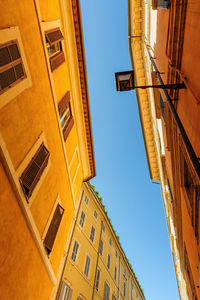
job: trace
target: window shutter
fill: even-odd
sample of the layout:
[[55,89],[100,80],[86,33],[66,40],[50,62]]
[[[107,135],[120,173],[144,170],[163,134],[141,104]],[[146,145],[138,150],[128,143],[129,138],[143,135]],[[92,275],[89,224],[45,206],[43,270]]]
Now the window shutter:
[[59,53],[50,58],[50,61],[51,71],[53,71],[59,67],[65,60],[64,52],[59,52]]
[[59,228],[60,224],[64,211],[64,209],[58,204],[55,211],[51,222],[45,238],[44,241],[44,246],[47,248],[48,254],[50,253],[53,247],[54,242],[56,237],[57,232]]
[[73,116],[72,118],[71,116],[69,123],[67,124],[66,125],[63,129],[63,132],[64,140],[65,142],[73,126],[74,122]]
[[46,32],[45,33],[46,38],[50,45],[51,46],[56,43],[57,43],[62,40],[64,39],[62,34],[59,28],[55,28],[55,29],[50,30]]
[[64,96],[61,101],[60,101],[58,105],[59,115],[62,115],[65,110],[66,110],[67,106],[70,101],[70,92],[68,91]]
[[42,143],[38,150],[25,170],[22,174],[20,178],[20,182],[27,200],[29,199],[34,189],[42,174],[44,170],[47,165],[49,157],[49,152],[45,146],[44,147],[44,143]]

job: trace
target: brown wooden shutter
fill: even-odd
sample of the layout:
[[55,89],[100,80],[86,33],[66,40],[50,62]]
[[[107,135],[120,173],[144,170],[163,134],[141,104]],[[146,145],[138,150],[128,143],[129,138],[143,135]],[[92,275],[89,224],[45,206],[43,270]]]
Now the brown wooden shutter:
[[0,90],[4,90],[18,82],[20,80],[26,77],[23,65],[18,46],[18,44],[17,39],[16,41],[12,41],[8,43],[1,46],[0,47]]
[[22,174],[20,178],[20,182],[22,186],[24,193],[26,197],[27,201],[30,197],[46,166],[48,162],[49,156],[49,152],[44,145],[44,143],[42,143],[38,150],[25,170]]
[[68,91],[64,96],[61,101],[60,101],[58,105],[59,115],[62,115],[65,110],[66,110],[67,106],[70,101],[70,92]]
[[64,52],[59,52],[59,53],[50,58],[50,61],[51,71],[53,71],[59,67],[65,60]]
[[58,204],[55,211],[51,222],[45,238],[44,241],[44,246],[46,247],[48,254],[50,253],[53,247],[53,245],[55,241],[56,235],[58,231],[60,224],[64,211],[64,209]]
[[64,140],[65,142],[73,126],[74,122],[74,120],[72,116],[69,121],[63,129],[63,134]]
[[64,39],[62,34],[59,28],[55,28],[55,29],[50,30],[46,32],[45,31],[46,38],[50,45],[50,46]]

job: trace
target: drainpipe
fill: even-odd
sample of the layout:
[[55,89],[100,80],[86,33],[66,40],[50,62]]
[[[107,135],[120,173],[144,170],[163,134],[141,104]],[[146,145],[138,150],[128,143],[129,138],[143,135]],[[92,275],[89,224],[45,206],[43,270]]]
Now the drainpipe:
[[103,221],[101,221],[101,228],[99,242],[97,256],[96,264],[95,273],[94,280],[93,289],[92,296],[92,300],[94,299],[95,286],[96,282],[97,270],[98,266],[99,256],[100,244],[102,235]]

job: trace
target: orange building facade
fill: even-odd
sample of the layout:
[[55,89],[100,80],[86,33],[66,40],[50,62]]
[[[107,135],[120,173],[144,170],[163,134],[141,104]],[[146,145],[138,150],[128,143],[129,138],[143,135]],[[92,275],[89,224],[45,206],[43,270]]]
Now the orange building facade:
[[[200,113],[200,92],[198,68],[200,61],[198,53],[200,42],[199,29],[200,25],[198,13],[199,4],[191,1],[160,1],[144,2],[129,1],[129,40],[130,52],[136,83],[140,85],[161,84],[175,84],[184,83],[185,89],[160,89],[136,90],[138,103],[151,179],[160,181],[174,263],[180,298],[185,299],[200,299],[200,247],[199,243],[200,235],[199,206],[200,192],[200,166],[199,162],[200,154],[200,127],[199,123]],[[153,67],[153,63],[157,66],[157,70]]]
[[86,70],[79,1],[40,0],[30,1],[23,0],[19,2],[13,1],[8,2],[3,0],[0,4],[1,17],[0,24],[0,209],[1,213],[0,224],[1,229],[0,244],[0,283],[1,299],[52,299],[59,283],[64,261],[65,252],[68,248],[71,231],[71,225],[81,187],[83,182],[95,176],[95,167]]

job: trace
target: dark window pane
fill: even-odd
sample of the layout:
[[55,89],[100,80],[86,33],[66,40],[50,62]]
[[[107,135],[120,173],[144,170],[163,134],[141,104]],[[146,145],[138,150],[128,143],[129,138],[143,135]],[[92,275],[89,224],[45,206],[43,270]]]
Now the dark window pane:
[[1,67],[11,62],[11,59],[9,54],[8,47],[3,47],[5,48],[0,48],[0,67]]
[[12,83],[16,81],[15,72],[14,74],[14,70],[15,69],[11,68],[5,71],[0,74],[0,84],[2,89],[6,88],[7,87],[12,84]]
[[15,69],[16,74],[17,78],[18,79],[22,77],[23,77],[24,73],[22,65],[22,63],[19,64],[14,67]]
[[19,58],[20,58],[20,54],[18,49],[17,44],[11,44],[13,45],[9,46],[9,48],[12,60],[13,61]]

